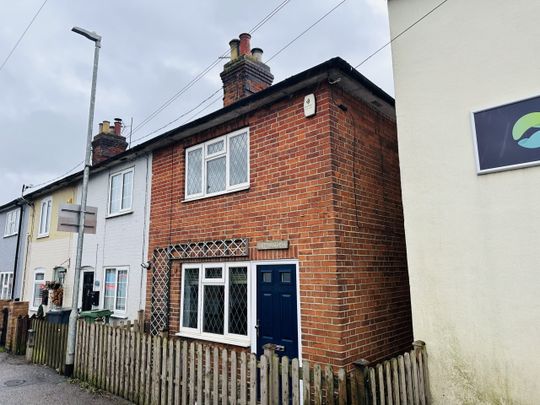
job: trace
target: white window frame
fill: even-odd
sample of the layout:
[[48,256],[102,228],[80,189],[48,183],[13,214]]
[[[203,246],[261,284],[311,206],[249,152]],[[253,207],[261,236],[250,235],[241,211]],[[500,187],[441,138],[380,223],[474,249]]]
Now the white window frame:
[[13,236],[18,234],[18,225],[20,214],[20,208],[17,208],[7,212],[5,217],[6,219],[4,233],[4,237],[8,237]]
[[13,288],[13,283],[14,279],[13,276],[13,272],[0,272],[0,299],[7,300],[11,299],[12,292]]
[[[39,283],[44,285],[46,281],[45,278],[45,269],[43,269],[39,268],[34,271],[34,275],[32,285],[32,299],[30,309],[36,311],[34,310],[38,310],[39,306],[34,306],[35,298],[35,286]],[[36,276],[41,273],[43,276],[43,280],[36,280]]]
[[[49,236],[51,224],[52,202],[52,197],[47,197],[42,199],[40,203],[40,211],[38,229],[38,238],[40,238]],[[43,207],[45,206],[47,208],[45,222],[45,228],[47,229],[42,229],[43,218],[44,212]]]
[[[184,201],[190,201],[210,197],[226,194],[250,188],[250,134],[249,127],[247,127],[228,134],[185,149],[185,158]],[[230,185],[230,139],[245,132],[247,139],[247,181],[236,185]],[[207,162],[220,157],[225,157],[226,177],[225,190],[212,193],[207,193]],[[202,149],[201,170],[201,193],[188,195],[188,156],[190,152],[198,149]],[[223,151],[207,154],[208,146],[224,140],[224,147]]]
[[[103,276],[103,297],[102,308],[106,310],[105,305],[106,279],[107,270],[115,270],[116,273],[115,280],[114,309],[112,310],[115,315],[123,316],[127,314],[128,310],[129,284],[129,266],[108,266],[104,267]],[[125,298],[126,302],[125,306],[125,310],[120,310],[116,309],[116,304],[118,288],[118,271],[126,271],[126,296]]]
[[[107,213],[108,217],[112,217],[129,213],[133,211],[133,193],[135,180],[134,167],[131,167],[126,169],[112,173],[110,174],[109,179],[108,190],[107,209]],[[121,184],[120,195],[123,196],[124,186],[124,175],[132,171],[132,178],[130,194],[131,194],[131,203],[129,208],[124,208],[120,207],[120,210],[111,213],[112,182],[112,178],[117,176],[121,176]]]
[[[251,346],[251,314],[255,304],[251,292],[251,267],[250,262],[211,262],[202,264],[201,263],[193,264],[188,263],[182,265],[180,320],[180,325],[179,332],[175,335],[186,337],[246,347]],[[240,335],[229,333],[229,276],[231,267],[245,267],[247,270],[247,320],[247,335]],[[224,285],[224,331],[223,335],[209,333],[202,330],[204,304],[204,286],[211,285]],[[184,298],[184,290],[185,270],[197,268],[199,272],[198,289],[199,287],[198,301],[197,328],[188,328],[183,326]],[[207,279],[204,277],[205,273],[205,269],[211,267],[223,267],[222,279]]]

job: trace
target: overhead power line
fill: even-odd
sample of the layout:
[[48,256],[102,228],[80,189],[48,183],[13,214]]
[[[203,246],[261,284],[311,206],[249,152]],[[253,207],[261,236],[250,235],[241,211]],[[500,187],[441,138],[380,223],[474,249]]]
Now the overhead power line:
[[[339,7],[347,0],[343,0],[331,9],[323,15],[299,34],[292,40],[286,44],[270,57],[266,62],[267,63],[276,57],[295,42],[312,29],[318,24],[326,18]],[[220,87],[208,96],[201,102],[196,106],[187,112],[182,114],[173,120],[161,127],[147,134],[142,137],[138,138],[133,141],[134,142],[147,138],[152,135],[159,131],[164,129],[195,110],[207,101],[211,99],[217,92],[221,91],[222,87]],[[196,114],[192,117],[196,116],[217,102],[215,99],[214,101]]]
[[133,140],[132,143],[139,141],[148,137],[164,129],[194,111],[202,105],[207,101],[213,97],[219,92],[221,91],[222,87],[221,87],[215,91],[207,97],[201,101],[201,102],[191,109],[183,113],[179,116],[166,124],[162,126],[143,136]]
[[72,172],[84,163],[84,161],[81,161],[78,163],[70,169],[62,174],[56,177],[46,181],[36,184],[27,185],[27,189],[31,189],[38,188],[61,179],[66,176]]
[[18,39],[13,47],[0,66],[0,71],[3,71],[2,70],[17,48],[27,32],[30,28],[36,19],[47,2],[49,0],[45,0],[39,8],[23,32]]
[[398,34],[392,38],[386,43],[376,50],[369,55],[367,57],[354,67],[356,69],[361,66],[388,46],[415,26],[430,15],[447,2],[450,0],[444,0],[441,2],[425,14],[415,21],[410,25]]
[[[160,106],[146,117],[133,129],[133,133],[134,133],[147,124],[192,87],[216,66],[221,63],[222,58],[229,54],[230,50],[228,49],[219,56],[209,65],[198,74],[190,81],[180,89],[171,97],[168,99]],[[292,0],[284,0],[261,20],[250,30],[248,31],[251,35],[258,30],[291,1]]]
[[[444,0],[433,8],[395,36],[389,41],[368,56],[353,68],[357,69],[381,51],[430,15],[450,0]],[[214,97],[217,92],[221,91],[221,86],[196,106],[165,125],[155,130],[144,136],[134,140],[134,142],[144,139],[163,129],[194,111],[206,102]],[[325,18],[336,9],[343,4],[347,0],[343,0],[300,34],[270,57],[268,61],[274,58]],[[32,186],[31,188],[35,188],[55,181],[60,179],[68,174],[85,162],[81,162],[60,176],[45,182]],[[219,100],[218,98],[188,119],[185,123],[190,121]],[[283,6],[290,0],[282,2]],[[256,30],[261,27],[255,26]]]
[[347,0],[343,0],[335,6],[317,20],[292,40],[271,56],[266,62],[267,63],[269,62],[277,56],[309,31],[327,17],[344,3]]

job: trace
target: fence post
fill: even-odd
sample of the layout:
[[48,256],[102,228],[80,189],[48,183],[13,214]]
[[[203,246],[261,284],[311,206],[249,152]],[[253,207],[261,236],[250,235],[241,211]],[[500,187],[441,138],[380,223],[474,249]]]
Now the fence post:
[[368,367],[370,363],[367,359],[359,359],[358,361],[354,362],[354,364],[358,372],[356,374],[357,379],[356,383],[358,387],[359,401],[360,399],[359,405],[369,405],[369,393],[368,395],[369,390],[367,388],[366,383],[368,379]]
[[144,309],[143,311],[142,309],[138,311],[138,321],[139,331],[142,333],[144,333],[144,320],[145,322],[144,315]]
[[263,346],[264,354],[269,363],[268,372],[269,379],[268,380],[268,391],[270,400],[270,404],[277,404],[279,401],[279,387],[275,387],[275,382],[273,378],[277,370],[274,370],[275,366],[274,357],[275,356],[276,344],[268,343]]
[[35,333],[34,329],[29,329],[28,332],[27,344],[26,353],[26,361],[30,363],[32,362],[32,359],[35,342]]
[[417,358],[419,353],[421,356],[421,363],[418,365],[421,366],[420,372],[422,373],[422,379],[425,398],[426,403],[429,404],[431,403],[431,398],[429,386],[429,377],[427,360],[427,356],[426,345],[424,341],[418,340],[413,342],[414,349],[417,353]]

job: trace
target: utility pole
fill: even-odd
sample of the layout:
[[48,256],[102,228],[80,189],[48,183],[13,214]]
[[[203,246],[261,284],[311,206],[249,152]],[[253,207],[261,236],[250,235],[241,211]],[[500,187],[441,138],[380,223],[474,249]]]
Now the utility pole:
[[72,308],[69,320],[67,347],[65,361],[65,374],[70,377],[73,373],[76,336],[76,327],[78,316],[78,300],[83,247],[84,241],[84,228],[87,200],[89,173],[91,162],[91,147],[93,127],[97,75],[99,56],[99,51],[101,47],[101,36],[78,27],[73,27],[72,31],[87,38],[95,43],[93,71],[87,135],[85,160],[81,198],[77,244],[75,268],[72,298]]

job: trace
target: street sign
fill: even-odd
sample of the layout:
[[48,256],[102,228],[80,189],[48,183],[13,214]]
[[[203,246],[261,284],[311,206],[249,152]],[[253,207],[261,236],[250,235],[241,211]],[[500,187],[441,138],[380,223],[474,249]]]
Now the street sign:
[[[80,205],[76,204],[61,204],[59,211],[59,217],[57,231],[78,233],[79,221]],[[84,233],[92,234],[96,234],[97,212],[97,207],[86,206],[86,211],[84,229]]]

